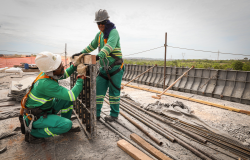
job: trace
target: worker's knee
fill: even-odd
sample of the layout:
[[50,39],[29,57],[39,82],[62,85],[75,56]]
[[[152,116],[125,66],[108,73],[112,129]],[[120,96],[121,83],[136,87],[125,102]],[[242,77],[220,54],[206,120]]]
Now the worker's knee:
[[72,125],[72,121],[68,119],[65,118],[63,122],[63,123],[60,128],[62,129],[60,130],[64,133],[67,132],[71,129]]

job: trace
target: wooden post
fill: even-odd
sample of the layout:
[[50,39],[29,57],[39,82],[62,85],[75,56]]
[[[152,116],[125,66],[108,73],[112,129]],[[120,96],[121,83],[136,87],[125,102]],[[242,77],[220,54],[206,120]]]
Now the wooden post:
[[165,50],[164,63],[164,79],[163,90],[165,90],[165,82],[166,76],[165,78],[166,74],[166,63],[167,49],[167,31],[165,34],[165,43],[164,47],[165,45]]

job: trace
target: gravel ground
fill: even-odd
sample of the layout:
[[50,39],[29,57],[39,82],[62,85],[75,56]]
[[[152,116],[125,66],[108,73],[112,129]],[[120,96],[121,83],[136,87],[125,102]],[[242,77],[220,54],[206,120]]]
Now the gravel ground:
[[[112,132],[101,123],[97,121],[97,137],[95,140],[89,141],[83,132],[75,133],[68,133],[51,138],[46,138],[46,142],[42,144],[29,144],[24,141],[24,136],[20,133],[14,136],[0,140],[0,149],[7,145],[8,149],[5,153],[1,154],[1,159],[104,159],[111,160],[115,159],[128,160],[133,159],[116,145],[117,141],[121,139],[118,135]],[[241,141],[250,143],[250,116],[218,108],[167,96],[162,96],[161,103],[171,103],[177,100],[182,102],[193,110],[193,113],[208,124],[216,128],[224,131]],[[195,160],[201,159],[188,150],[176,143],[173,143],[146,126],[135,118],[127,114],[131,118],[143,127],[150,133],[163,142],[161,148],[178,159],[185,160]],[[154,93],[139,90],[132,88],[126,87],[122,92],[129,95],[138,102],[145,106],[151,103],[155,103],[157,101],[151,97]],[[228,106],[246,110],[250,110],[250,106],[246,105],[192,94],[170,90],[167,92],[203,100]],[[236,156],[210,143],[207,144],[207,146],[218,149],[215,150],[201,145],[185,137],[180,136],[185,140],[195,146],[221,159],[226,160],[231,159]],[[18,119],[17,117],[4,120],[0,120],[0,134],[12,130],[19,125]],[[135,133],[154,144],[148,137],[119,114],[119,121],[128,127]],[[117,129],[127,137],[132,133],[116,123],[112,123]],[[9,76],[4,78],[5,79],[0,78],[0,86],[12,80],[15,80],[19,78],[11,78]],[[69,77],[68,79],[59,81],[59,84],[69,89]],[[102,110],[105,114],[109,114],[110,108],[105,102]],[[149,119],[162,125],[171,130],[170,127],[146,115],[144,116]],[[140,87],[150,88],[151,87],[139,84]],[[73,124],[78,125],[77,120],[73,120]],[[158,90],[163,90],[161,89],[152,87],[151,89]],[[4,85],[1,93],[5,91],[4,87],[9,87]],[[229,157],[221,153],[221,151],[229,155]],[[135,83],[131,83],[131,85],[139,85]],[[5,94],[1,94],[1,98],[3,98]],[[15,109],[18,105],[20,104],[16,104]],[[9,107],[10,110],[13,107]]]

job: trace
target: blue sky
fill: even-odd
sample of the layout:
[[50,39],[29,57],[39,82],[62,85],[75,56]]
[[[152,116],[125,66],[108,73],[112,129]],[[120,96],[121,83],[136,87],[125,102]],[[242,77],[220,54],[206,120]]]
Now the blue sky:
[[[94,1],[78,0],[45,0],[41,1],[27,0],[0,0],[1,4],[0,9],[0,50],[4,50],[35,53],[43,51],[50,51],[56,53],[64,53],[65,43],[67,43],[67,51],[70,55],[78,52],[85,48],[93,39],[98,31],[96,23],[93,23],[95,12],[100,9],[106,9],[110,15],[110,19],[116,26],[121,38],[121,48],[124,56],[161,46],[165,43],[165,32],[168,32],[168,45],[178,47],[209,51],[250,55],[250,12],[249,8],[250,4],[250,0],[178,0],[172,1],[168,0],[140,1],[120,1],[108,0],[102,1],[98,0]],[[182,53],[185,53],[184,59],[217,59],[217,53],[200,52],[168,48],[167,51],[167,58],[178,59],[182,59]],[[164,58],[164,47],[156,50],[134,55],[130,57]],[[240,59],[246,56],[225,55],[220,54],[219,59]],[[0,54],[13,53],[9,52],[0,51]],[[97,55],[97,50],[92,53]]]

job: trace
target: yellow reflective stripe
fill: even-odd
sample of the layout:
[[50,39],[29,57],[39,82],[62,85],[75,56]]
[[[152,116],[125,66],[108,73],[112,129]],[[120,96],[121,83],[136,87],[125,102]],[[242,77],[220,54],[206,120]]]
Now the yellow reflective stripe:
[[73,92],[72,91],[68,91],[69,96],[71,101],[75,101],[75,97]]
[[70,111],[72,108],[73,110],[73,105],[71,105],[71,106],[65,109],[61,109],[61,113],[66,113]]
[[108,44],[104,45],[109,48],[110,52],[114,51],[113,50],[113,48]]
[[67,79],[69,76],[66,70],[65,69],[66,77]]
[[52,99],[47,100],[42,98],[39,98],[35,96],[30,92],[29,95],[30,98],[35,101],[39,102],[43,104],[47,102],[47,101],[51,101]]
[[106,55],[107,57],[109,54],[109,52],[103,48],[101,51],[103,51]]
[[90,43],[89,46],[92,50],[95,50],[91,45]]
[[48,128],[44,128],[44,131],[49,135],[53,136],[53,137],[57,134],[53,134],[51,131],[50,132]]
[[121,48],[116,48],[112,51],[121,51]]
[[87,47],[85,49],[88,53],[91,52]]

